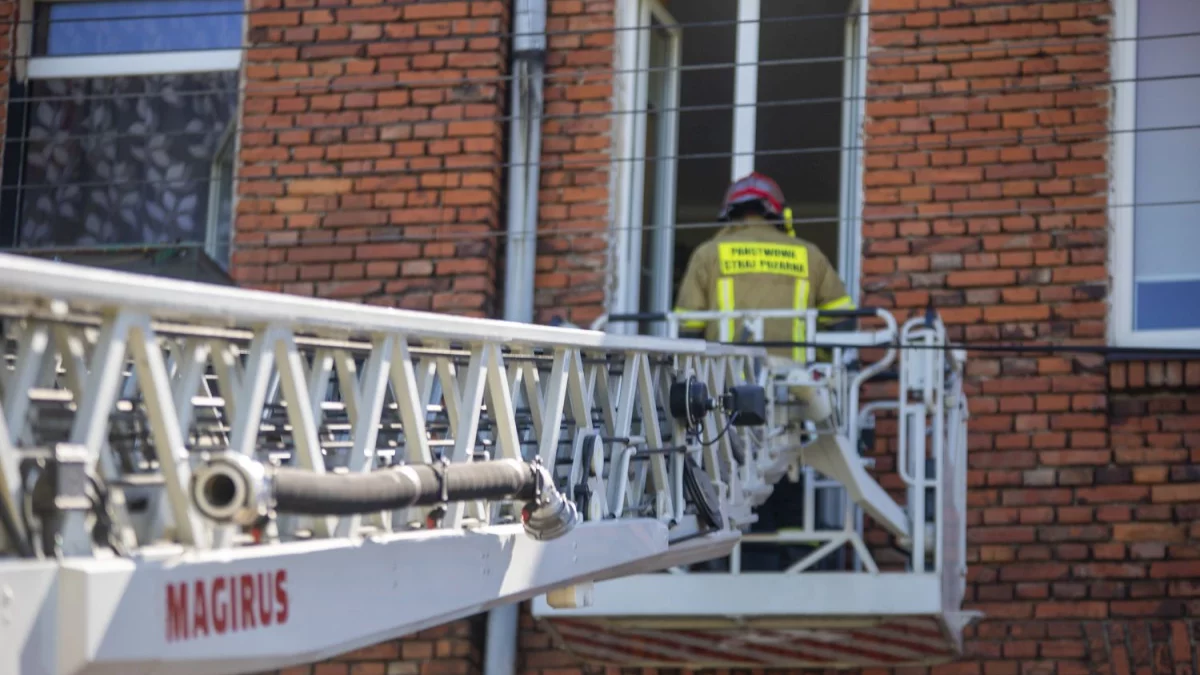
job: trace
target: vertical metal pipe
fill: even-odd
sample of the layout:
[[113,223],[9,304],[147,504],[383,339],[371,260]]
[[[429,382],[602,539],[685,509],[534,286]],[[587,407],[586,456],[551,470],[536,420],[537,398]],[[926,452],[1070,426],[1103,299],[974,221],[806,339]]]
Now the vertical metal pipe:
[[511,94],[512,107],[510,131],[508,208],[504,318],[512,321],[533,322],[533,314],[537,243],[538,195],[540,183],[541,130],[546,39],[545,32],[547,10],[545,0],[518,0],[514,6]]
[[491,610],[487,615],[486,642],[483,669],[484,675],[514,675],[516,670],[519,617],[519,603],[512,603]]
[[[538,235],[541,153],[544,68],[544,49],[539,56],[526,60],[529,84],[526,107],[528,148],[526,158],[524,189],[525,206],[523,212],[525,223],[520,255],[523,266],[523,285],[517,289],[524,299],[520,321],[530,322],[534,320],[536,266],[538,242]],[[545,19],[545,1],[541,0],[542,12],[541,26],[544,31]]]
[[[543,107],[544,68],[547,43],[546,34],[547,0],[516,0],[513,10],[513,26],[511,98],[510,148],[504,316],[505,320],[531,323],[534,319],[535,280],[537,249],[538,200],[540,184],[541,130]],[[514,675],[516,670],[519,617],[519,603],[494,608],[488,613],[485,641],[483,675]]]
[[526,203],[526,145],[523,85],[523,64],[514,60],[510,85],[511,102],[509,144],[509,163],[506,225],[508,232],[506,246],[504,306],[504,316],[505,320],[530,322],[533,316],[526,309],[532,305],[532,270],[524,254],[524,241],[527,227],[525,211]]

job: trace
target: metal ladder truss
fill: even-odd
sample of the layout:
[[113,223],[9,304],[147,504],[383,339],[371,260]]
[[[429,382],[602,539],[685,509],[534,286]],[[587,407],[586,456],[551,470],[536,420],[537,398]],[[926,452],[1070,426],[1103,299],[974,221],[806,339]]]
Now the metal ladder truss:
[[[962,611],[966,571],[967,400],[963,392],[965,353],[949,348],[944,324],[933,314],[900,323],[889,313],[877,310],[843,312],[760,310],[678,313],[664,316],[667,335],[677,335],[684,322],[719,321],[722,343],[737,335],[761,343],[767,321],[788,320],[810,338],[796,361],[791,349],[771,349],[767,376],[770,420],[744,436],[765,435],[757,473],[744,466],[742,511],[736,515],[748,529],[728,558],[672,568],[665,574],[632,575],[596,585],[596,602],[585,608],[556,608],[535,599],[534,614],[551,630],[559,644],[588,661],[622,667],[719,668],[888,668],[945,663],[961,654],[963,628],[978,615]],[[889,415],[896,429],[893,475],[872,470],[876,415]],[[864,538],[866,519],[890,536],[886,558]],[[838,318],[868,321],[875,327],[836,332],[826,326]]]
[[309,662],[540,594],[561,608],[588,604],[593,582],[728,556],[777,453],[762,430],[767,376],[762,350],[420,313],[190,283],[0,254],[0,315],[8,345],[0,386],[0,669],[29,675],[245,673]]

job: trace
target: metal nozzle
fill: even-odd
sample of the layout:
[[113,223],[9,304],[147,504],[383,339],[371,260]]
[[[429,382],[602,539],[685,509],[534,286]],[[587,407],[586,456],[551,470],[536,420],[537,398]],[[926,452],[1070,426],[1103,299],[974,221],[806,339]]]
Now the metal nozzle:
[[263,465],[238,453],[226,452],[211,458],[193,473],[192,486],[192,497],[199,511],[206,517],[214,521],[224,523],[234,523],[245,526],[251,525],[266,515],[269,509],[269,482]]

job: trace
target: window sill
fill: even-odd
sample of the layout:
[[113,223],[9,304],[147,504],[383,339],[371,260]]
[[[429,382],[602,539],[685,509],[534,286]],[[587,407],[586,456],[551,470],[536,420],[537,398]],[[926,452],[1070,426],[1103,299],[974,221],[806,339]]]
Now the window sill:
[[29,58],[28,79],[52,79],[106,77],[127,77],[236,70],[240,68],[242,57],[241,49],[220,49],[171,52],[153,52],[113,55],[49,56]]

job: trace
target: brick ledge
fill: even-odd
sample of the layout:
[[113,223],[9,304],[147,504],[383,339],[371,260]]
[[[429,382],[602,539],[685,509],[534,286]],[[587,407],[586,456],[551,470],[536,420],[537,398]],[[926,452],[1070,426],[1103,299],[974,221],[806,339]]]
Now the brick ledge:
[[1172,358],[1172,354],[1135,359],[1109,360],[1109,384],[1112,391],[1131,391],[1149,389],[1200,389],[1200,360],[1193,355],[1188,358]]

